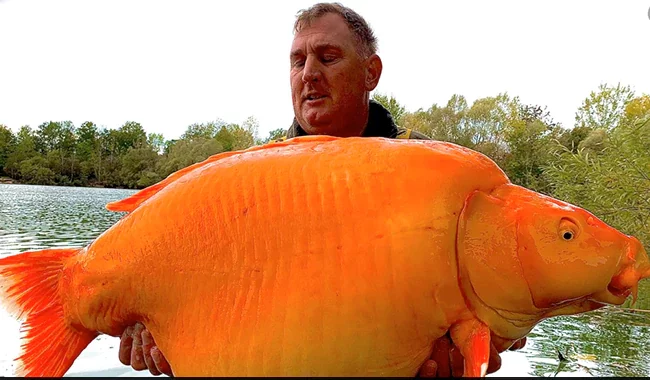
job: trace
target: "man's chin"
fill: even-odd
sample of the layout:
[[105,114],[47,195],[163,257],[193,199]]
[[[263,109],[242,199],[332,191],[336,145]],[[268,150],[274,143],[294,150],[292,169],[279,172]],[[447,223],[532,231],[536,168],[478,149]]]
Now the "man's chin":
[[334,123],[333,123],[331,118],[326,115],[319,113],[314,113],[307,114],[304,118],[304,122],[300,122],[303,129],[309,134],[330,134],[335,133]]

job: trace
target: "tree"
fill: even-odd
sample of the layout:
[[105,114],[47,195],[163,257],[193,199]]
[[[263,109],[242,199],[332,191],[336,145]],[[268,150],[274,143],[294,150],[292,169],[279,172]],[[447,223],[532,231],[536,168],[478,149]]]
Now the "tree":
[[101,156],[99,134],[97,127],[93,122],[87,121],[80,125],[77,131],[77,136],[76,157],[79,162],[79,180],[81,185],[86,185],[90,179],[97,179],[99,175],[99,167],[101,164]]
[[30,184],[49,185],[55,184],[55,173],[47,167],[47,162],[41,155],[37,155],[20,163],[20,174],[24,181]]
[[217,120],[199,124],[197,123],[188,126],[181,139],[190,140],[197,138],[209,139],[215,137],[218,131],[226,124],[224,121],[217,119]]
[[119,174],[122,185],[131,188],[140,188],[148,186],[160,181],[162,177],[156,173],[155,169],[159,156],[151,146],[143,146],[139,147],[130,147],[127,151],[121,158],[121,166]]
[[5,126],[0,124],[0,175],[4,175],[8,173],[5,170],[5,165],[7,164],[7,160],[9,156],[13,151],[15,147],[16,143],[16,139],[13,133],[9,128]]
[[163,150],[165,146],[165,140],[163,135],[159,133],[149,133],[147,138],[147,142],[149,146],[151,146],[154,151],[159,154],[162,153]]
[[132,121],[128,121],[118,129],[115,135],[115,141],[118,155],[125,154],[129,148],[139,148],[147,144],[147,136],[141,124]]
[[505,167],[505,158],[508,152],[508,147],[505,140],[506,130],[510,121],[517,118],[517,113],[520,108],[519,101],[516,97],[512,99],[506,94],[500,94],[495,97],[487,97],[476,100],[464,116],[464,123],[465,127],[472,137],[471,141],[473,148],[485,154],[494,160],[501,168]]
[[549,113],[539,105],[519,105],[517,112],[512,114],[508,120],[504,135],[504,138],[508,148],[508,152],[505,158],[503,169],[513,183],[546,194],[550,194],[552,190],[551,184],[544,175],[544,168],[553,157],[554,146],[561,130],[560,126],[551,119]]
[[276,128],[278,129],[271,130],[269,133],[268,137],[261,141],[260,144],[265,144],[278,139],[284,136],[286,132],[287,131],[283,128]]
[[589,96],[585,99],[575,115],[575,127],[586,127],[594,129],[600,128],[607,129],[615,128],[618,124],[625,111],[627,104],[634,97],[634,93],[629,86],[622,86],[619,84],[615,87],[604,84],[600,84],[597,91],[592,91]]
[[202,161],[210,156],[224,151],[224,148],[220,141],[215,138],[195,138],[191,139],[180,139],[169,145],[167,154],[160,160],[156,172],[163,178],[174,172],[198,162]]
[[256,119],[252,115],[243,122],[241,126],[237,125],[232,125],[232,132],[234,139],[232,150],[238,150],[245,149],[259,143],[258,135],[259,125]]
[[4,170],[13,178],[20,178],[21,175],[20,166],[22,162],[40,154],[36,151],[36,135],[29,126],[22,126],[16,137],[16,143],[13,150],[8,155]]

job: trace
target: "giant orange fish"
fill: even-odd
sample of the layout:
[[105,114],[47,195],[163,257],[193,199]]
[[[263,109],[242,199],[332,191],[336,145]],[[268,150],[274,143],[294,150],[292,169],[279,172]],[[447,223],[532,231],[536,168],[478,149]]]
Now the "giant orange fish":
[[140,320],[147,326],[176,376],[413,376],[431,354],[434,341],[448,332],[465,357],[465,376],[485,375],[491,341],[503,349],[525,335],[543,318],[590,311],[608,304],[621,304],[650,272],[647,254],[638,240],[613,229],[587,211],[512,184],[500,168],[484,154],[446,142],[373,138],[339,138],[318,136],[301,138],[216,155],[182,170],[128,198],[108,205],[107,209],[129,213],[86,247],[27,252],[0,259],[1,299],[26,327],[18,376],[63,376],[78,356],[99,333],[118,337],[126,327]]

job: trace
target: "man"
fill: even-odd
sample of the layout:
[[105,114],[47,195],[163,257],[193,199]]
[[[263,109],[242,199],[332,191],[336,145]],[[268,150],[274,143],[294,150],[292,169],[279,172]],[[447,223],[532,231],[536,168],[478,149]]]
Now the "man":
[[[337,4],[321,3],[301,12],[294,26],[295,34],[290,54],[290,79],[295,119],[283,139],[304,135],[330,135],[342,137],[358,136],[375,137],[428,139],[425,135],[399,127],[394,122],[389,112],[378,103],[370,100],[370,92],[376,88],[382,72],[382,62],[376,51],[376,40],[372,31],[362,17],[350,9]],[[169,366],[142,323],[126,329],[122,337],[119,355],[121,362],[138,370],[149,369],[153,375],[165,374],[172,375]],[[463,369],[463,358],[447,336],[435,342],[432,357],[420,369],[420,377],[451,376],[461,376]],[[488,374],[500,368],[500,356],[492,346]],[[525,343],[525,339],[514,345],[511,349],[520,349]]]

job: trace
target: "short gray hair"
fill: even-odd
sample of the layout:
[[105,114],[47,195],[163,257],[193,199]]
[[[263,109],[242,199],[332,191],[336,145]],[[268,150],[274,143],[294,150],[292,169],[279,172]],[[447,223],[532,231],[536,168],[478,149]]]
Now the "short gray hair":
[[301,10],[298,14],[294,26],[294,32],[299,32],[302,28],[307,27],[315,20],[329,13],[337,14],[343,18],[355,36],[358,43],[360,54],[367,57],[377,52],[377,39],[370,27],[363,17],[353,10],[338,3],[317,3],[309,8]]

